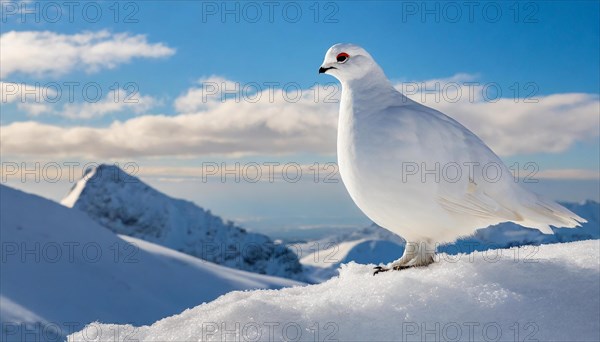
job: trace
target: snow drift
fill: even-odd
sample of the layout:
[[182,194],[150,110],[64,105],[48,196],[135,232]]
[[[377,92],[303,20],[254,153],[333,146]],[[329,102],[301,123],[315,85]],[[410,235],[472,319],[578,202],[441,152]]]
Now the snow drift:
[[222,265],[261,274],[266,274],[300,280],[304,280],[302,267],[296,255],[284,245],[274,243],[267,235],[248,232],[230,222],[226,223],[220,218],[188,201],[172,198],[158,191],[114,165],[101,165],[87,170],[85,175],[73,188],[61,203],[66,206],[85,211],[92,219],[116,233],[138,238],[161,245]]
[[243,341],[318,340],[363,341],[412,341],[435,340],[470,341],[515,341],[529,340],[552,341],[600,341],[600,248],[598,240],[571,243],[524,247],[450,256],[441,254],[438,261],[427,268],[411,269],[372,276],[372,265],[347,264],[342,266],[340,275],[321,284],[275,290],[262,290],[230,293],[210,302],[147,326],[93,324],[69,337],[69,341],[121,341],[125,339],[145,341],[185,340],[212,341],[228,340]]
[[2,248],[2,258],[0,284],[0,320],[2,327],[0,340],[43,340],[56,341],[94,321],[138,324],[147,324],[185,309],[214,299],[225,293],[236,290],[264,288],[277,288],[301,284],[295,281],[236,270],[218,265],[144,241],[128,237],[123,239],[90,219],[85,213],[67,208],[49,200],[0,185],[0,237]]

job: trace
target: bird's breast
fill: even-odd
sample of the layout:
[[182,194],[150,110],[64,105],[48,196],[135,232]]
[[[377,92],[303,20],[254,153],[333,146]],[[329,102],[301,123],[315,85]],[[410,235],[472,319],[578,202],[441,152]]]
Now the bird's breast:
[[409,217],[420,209],[414,207],[416,203],[422,203],[432,198],[435,191],[435,184],[423,184],[415,177],[404,180],[402,176],[404,162],[412,162],[422,157],[418,141],[412,138],[411,127],[403,127],[402,122],[394,118],[373,115],[369,116],[361,116],[350,111],[340,113],[337,148],[339,171],[343,182],[349,194],[358,207],[372,220],[382,226],[387,227],[397,226],[403,222],[410,222]]
[[360,207],[362,202],[369,200],[375,200],[371,197],[386,193],[381,191],[387,187],[388,191],[392,181],[387,174],[396,169],[398,160],[398,146],[391,145],[385,143],[389,138],[385,129],[373,118],[361,118],[351,111],[340,112],[340,118],[338,129],[337,150],[339,171],[342,179],[350,195]]

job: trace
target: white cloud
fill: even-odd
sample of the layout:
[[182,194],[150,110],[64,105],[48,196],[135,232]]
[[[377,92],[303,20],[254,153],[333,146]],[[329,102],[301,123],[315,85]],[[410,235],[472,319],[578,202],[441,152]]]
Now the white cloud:
[[137,114],[141,114],[146,112],[157,104],[157,101],[151,96],[140,95],[128,96],[129,94],[124,89],[117,89],[109,92],[106,97],[99,101],[95,102],[88,102],[73,104],[66,104],[57,114],[72,119],[90,119],[104,116],[112,113],[116,113],[126,111]]
[[[117,158],[147,156],[196,157],[210,155],[232,156],[247,155],[277,155],[311,153],[335,155],[335,147],[338,103],[323,103],[328,92],[321,88],[316,100],[314,90],[304,90],[301,99],[296,102],[288,101],[295,96],[276,89],[271,95],[266,88],[250,101],[243,98],[239,103],[234,100],[206,102],[199,100],[198,87],[193,87],[175,101],[176,109],[185,112],[174,116],[144,115],[123,122],[115,121],[110,126],[101,128],[80,126],[63,127],[33,122],[16,122],[2,127],[2,145],[4,154],[23,155],[78,156],[96,158]],[[554,153],[565,151],[576,142],[598,137],[600,125],[599,100],[597,95],[568,93],[538,96],[538,103],[525,103],[504,97],[493,103],[485,101],[477,94],[471,101],[466,95],[452,103],[425,98],[425,104],[445,112],[470,128],[501,155],[547,152]],[[471,79],[469,75],[457,75],[453,81]],[[413,92],[412,98],[419,100],[419,94]],[[42,142],[40,136],[46,137]]]
[[17,108],[22,111],[25,112],[30,116],[31,116],[35,117],[45,113],[49,113],[53,111],[52,106],[49,105],[44,103],[27,102],[17,103]]
[[60,116],[72,119],[89,119],[101,117],[110,114],[122,112],[126,112],[136,114],[143,114],[158,104],[159,101],[150,96],[144,95],[137,92],[129,92],[121,88],[109,91],[105,97],[95,102],[90,101],[78,103],[71,103],[63,101],[57,101],[54,103],[48,99],[56,99],[60,100],[61,95],[54,88],[20,83],[0,82],[0,100],[3,104],[16,103],[19,110],[30,116],[35,117],[44,114]]
[[[307,92],[295,103],[286,102],[290,95],[277,88],[271,95],[267,89],[260,93],[261,100],[255,103],[242,100],[238,103],[233,100],[213,106],[209,110],[173,116],[153,115],[140,116],[123,122],[115,121],[109,127],[101,128],[80,126],[62,127],[30,121],[13,123],[2,127],[2,153],[13,155],[26,154],[34,155],[77,156],[96,158],[113,158],[139,156],[162,156],[241,155],[264,154],[274,155],[302,151],[310,153],[333,153],[335,144],[335,130],[337,119],[337,103],[321,103],[313,98],[314,91]],[[41,133],[45,137],[44,142],[37,140]],[[273,102],[268,98],[272,95]]]
[[208,108],[222,102],[223,97],[225,97],[227,92],[233,90],[240,89],[240,84],[218,76],[205,77],[198,80],[198,86],[190,88],[182,95],[175,100],[174,105],[176,110],[181,113],[189,113]]
[[45,99],[54,98],[57,94],[56,90],[51,87],[21,83],[7,82],[0,81],[0,100],[2,104],[17,102],[23,103],[28,102],[41,102]]
[[105,68],[113,68],[120,64],[129,62],[131,59],[140,57],[149,58],[167,57],[174,54],[175,50],[161,43],[148,43],[145,35],[132,35],[128,33],[111,33],[106,30],[94,32],[84,32],[76,34],[61,34],[49,31],[11,31],[4,33],[0,36],[1,62],[2,66],[0,77],[4,78],[13,73],[19,72],[36,76],[49,75],[61,75],[80,68],[88,72],[93,72]]
[[37,116],[47,112],[51,112],[52,110],[50,103],[44,101],[43,99],[54,98],[58,95],[53,88],[22,83],[4,82],[0,81],[0,101],[1,105],[12,103],[16,103],[19,110],[24,112],[31,116]]

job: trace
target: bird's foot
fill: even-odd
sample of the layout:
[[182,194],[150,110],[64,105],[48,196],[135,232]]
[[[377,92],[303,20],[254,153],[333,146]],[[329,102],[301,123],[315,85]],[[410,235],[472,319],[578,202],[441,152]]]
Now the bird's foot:
[[373,276],[378,275],[376,274],[386,272],[392,270],[393,270],[397,271],[413,267],[415,266],[404,266],[396,265],[398,266],[394,266],[391,268],[387,268],[382,266],[378,266],[374,267],[375,272],[374,270]]
[[381,266],[378,266],[374,267],[374,269],[373,276],[377,275],[379,273],[386,272],[390,270],[391,269],[387,268]]

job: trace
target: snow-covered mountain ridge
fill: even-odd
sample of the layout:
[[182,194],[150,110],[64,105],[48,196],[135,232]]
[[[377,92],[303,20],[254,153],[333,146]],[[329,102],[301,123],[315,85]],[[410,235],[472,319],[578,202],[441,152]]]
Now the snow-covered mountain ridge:
[[304,280],[302,267],[296,255],[284,245],[274,243],[267,235],[248,232],[230,222],[225,223],[221,218],[189,201],[172,198],[147,185],[138,178],[128,174],[115,165],[100,165],[86,171],[85,175],[73,188],[61,203],[66,206],[78,209],[88,214],[92,219],[116,233],[134,237],[148,241],[219,264],[256,273],[278,276],[299,280]]
[[292,280],[257,274],[229,268],[206,261],[144,241],[129,237],[122,238],[90,219],[85,213],[67,208],[52,201],[0,185],[0,240],[2,258],[0,267],[0,341],[42,340],[61,341],[68,334],[81,329],[87,324],[94,321],[121,323],[146,324],[216,298],[231,291],[264,288],[277,288],[302,284]]

